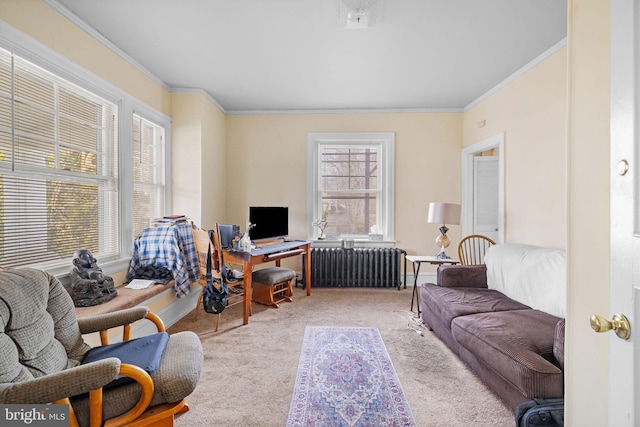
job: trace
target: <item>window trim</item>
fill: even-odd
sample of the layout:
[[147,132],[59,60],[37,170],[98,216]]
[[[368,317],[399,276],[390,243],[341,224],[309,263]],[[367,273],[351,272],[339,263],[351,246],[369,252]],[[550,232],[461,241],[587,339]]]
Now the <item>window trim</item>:
[[[119,173],[118,190],[121,195],[118,214],[121,226],[119,233],[119,259],[99,264],[106,274],[119,273],[128,269],[133,248],[131,237],[133,226],[133,185],[133,159],[124,153],[131,153],[133,134],[133,113],[138,114],[166,128],[165,129],[165,212],[172,212],[171,201],[171,118],[134,97],[125,91],[89,71],[63,55],[5,22],[0,19],[0,47],[10,51],[30,62],[62,78],[114,103],[118,106],[118,134],[119,146],[118,167]],[[68,274],[72,264],[53,268],[46,270],[62,279],[64,284],[68,284]]]
[[[394,132],[310,132],[307,138],[308,158],[307,197],[307,211],[308,215],[307,228],[308,238],[317,242],[318,232],[317,228],[312,225],[313,220],[318,217],[321,212],[321,206],[319,194],[319,177],[320,163],[319,148],[323,145],[377,145],[380,155],[378,162],[381,185],[380,194],[380,211],[384,214],[382,227],[383,241],[372,241],[382,245],[395,242],[394,227],[394,194],[395,136]],[[356,238],[360,241],[368,239]]]

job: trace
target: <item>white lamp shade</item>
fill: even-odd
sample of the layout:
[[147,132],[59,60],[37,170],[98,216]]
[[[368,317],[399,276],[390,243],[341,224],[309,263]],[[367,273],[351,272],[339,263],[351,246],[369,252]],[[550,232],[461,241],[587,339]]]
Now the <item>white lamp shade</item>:
[[460,224],[461,205],[457,204],[434,202],[429,203],[428,223],[447,224],[451,224],[455,225]]

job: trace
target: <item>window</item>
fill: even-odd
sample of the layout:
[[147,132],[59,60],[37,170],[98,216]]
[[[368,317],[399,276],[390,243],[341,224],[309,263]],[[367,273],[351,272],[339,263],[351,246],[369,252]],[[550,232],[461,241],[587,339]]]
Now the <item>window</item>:
[[311,224],[325,215],[327,223],[325,234],[338,234],[343,238],[368,238],[369,233],[382,234],[385,241],[394,240],[393,217],[393,192],[394,133],[310,133],[308,137],[309,161],[309,179],[308,204],[310,217],[309,232],[310,239],[317,239],[320,234],[319,228]]
[[163,216],[165,204],[165,155],[164,151],[165,145],[165,128],[144,118],[137,114],[133,114],[133,141],[134,205],[133,220],[134,224],[132,240],[136,238],[141,233],[143,229],[148,227],[153,219]]
[[102,259],[114,259],[119,255],[118,144],[117,105],[63,79],[7,51],[0,49],[0,265],[7,267],[31,265],[46,266],[69,260],[77,248],[86,248]]
[[90,249],[106,274],[125,270],[129,263],[134,239],[141,229],[149,226],[151,220],[170,211],[170,161],[169,157],[171,125],[169,118],[140,102],[127,93],[99,78],[55,52],[39,45],[30,39],[0,26],[0,176],[0,266],[28,266],[43,269],[62,277],[70,271],[74,251],[80,248]]

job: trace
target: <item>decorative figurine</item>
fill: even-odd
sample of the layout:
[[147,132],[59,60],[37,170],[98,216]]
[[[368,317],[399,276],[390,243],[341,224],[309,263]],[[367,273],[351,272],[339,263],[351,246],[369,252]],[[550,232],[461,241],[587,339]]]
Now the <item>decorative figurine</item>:
[[109,301],[117,296],[117,292],[115,288],[113,279],[103,273],[101,268],[97,265],[97,261],[89,250],[85,249],[79,249],[75,251],[73,261],[74,267],[70,272],[71,282],[70,294],[76,307],[85,307],[98,305]]

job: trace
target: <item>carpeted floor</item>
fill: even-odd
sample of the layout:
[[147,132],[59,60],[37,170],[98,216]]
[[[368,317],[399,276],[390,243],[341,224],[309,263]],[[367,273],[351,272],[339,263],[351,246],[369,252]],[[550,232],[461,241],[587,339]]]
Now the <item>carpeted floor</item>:
[[[177,427],[206,426],[286,426],[306,326],[361,326],[378,328],[403,389],[417,425],[422,427],[493,426],[514,426],[514,414],[429,331],[414,324],[410,313],[411,287],[405,290],[356,288],[316,288],[308,298],[301,288],[294,289],[294,302],[281,304],[278,310],[254,303],[249,325],[242,326],[242,308],[238,305],[228,308],[221,316],[219,332],[213,332],[214,317],[201,311],[195,323],[190,313],[168,331],[193,330],[200,336],[205,352],[204,372],[194,393],[186,399],[191,410],[175,418]],[[411,328],[421,329],[424,335],[420,335]]]

